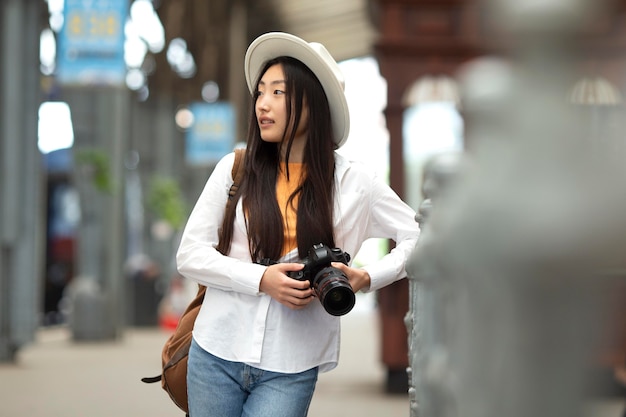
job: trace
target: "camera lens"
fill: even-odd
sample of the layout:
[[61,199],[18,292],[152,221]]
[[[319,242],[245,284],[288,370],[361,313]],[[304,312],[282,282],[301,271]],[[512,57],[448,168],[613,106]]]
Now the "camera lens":
[[355,295],[346,276],[339,269],[332,267],[325,267],[315,277],[313,283],[313,287],[318,298],[327,312],[332,315],[339,316],[346,314],[355,306]]
[[332,289],[324,296],[323,304],[326,310],[331,314],[337,316],[347,314],[353,307],[355,303],[355,297],[351,288],[347,288],[344,286],[339,286]]

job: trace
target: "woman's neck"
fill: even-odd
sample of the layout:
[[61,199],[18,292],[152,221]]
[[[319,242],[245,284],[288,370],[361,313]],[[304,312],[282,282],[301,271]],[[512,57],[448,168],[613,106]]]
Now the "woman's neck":
[[288,163],[303,163],[304,148],[307,140],[303,140],[296,138],[293,142],[289,154],[289,161],[286,160],[287,144],[283,144],[281,151],[281,161]]

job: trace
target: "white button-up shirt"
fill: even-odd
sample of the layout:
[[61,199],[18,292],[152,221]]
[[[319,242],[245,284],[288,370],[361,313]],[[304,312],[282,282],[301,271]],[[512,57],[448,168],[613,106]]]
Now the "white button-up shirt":
[[[214,355],[229,361],[242,362],[264,370],[287,373],[296,373],[318,366],[322,372],[334,368],[338,361],[340,337],[340,318],[327,313],[319,301],[315,300],[302,310],[289,309],[259,290],[260,282],[266,267],[251,261],[241,200],[238,204],[230,256],[224,256],[215,250],[218,240],[218,230],[221,226],[229,189],[233,181],[231,173],[234,157],[232,152],[219,162],[207,182],[188,220],[177,254],[177,268],[182,275],[207,287],[205,298],[195,323],[193,337],[202,348]],[[350,162],[336,153],[334,226],[336,246],[352,256],[356,255],[362,244],[367,238],[386,238],[396,241],[396,247],[381,259],[364,266],[371,278],[370,291],[374,291],[406,276],[405,264],[417,241],[419,228],[415,220],[415,212],[369,169],[362,164]],[[297,262],[297,250],[293,250],[279,261],[285,262]]]

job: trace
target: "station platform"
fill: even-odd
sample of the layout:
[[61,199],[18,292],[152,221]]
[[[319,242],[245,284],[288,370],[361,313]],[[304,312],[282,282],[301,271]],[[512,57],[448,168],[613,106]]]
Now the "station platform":
[[[68,326],[44,327],[36,335],[36,342],[20,351],[15,364],[0,364],[0,417],[134,417],[138,416],[165,417],[184,416],[158,384],[143,384],[140,378],[159,374],[161,346],[170,333],[157,327],[126,329],[120,341],[74,343]],[[371,298],[359,297],[355,309],[342,318],[343,333],[340,364],[334,371],[321,374],[309,413],[309,417],[409,417],[408,395],[385,394],[385,370],[380,360],[380,350],[378,314]],[[625,402],[617,400],[594,403],[588,417],[622,417]]]

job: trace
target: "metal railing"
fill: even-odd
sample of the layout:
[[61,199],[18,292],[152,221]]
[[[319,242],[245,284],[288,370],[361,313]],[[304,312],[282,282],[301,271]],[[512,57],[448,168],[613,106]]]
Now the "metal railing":
[[580,35],[595,18],[608,18],[612,12],[608,1],[492,1],[490,11],[512,41],[507,60],[484,58],[468,64],[459,74],[464,114],[468,121],[467,150],[461,158],[440,155],[426,167],[425,179],[436,186],[424,189],[426,198],[417,217],[423,232],[407,268],[410,281],[410,310],[406,317],[410,349],[410,412],[412,417],[548,417],[581,416],[587,399],[588,371],[602,330],[608,322],[606,297],[613,289],[610,271],[622,271],[626,243],[626,171],[624,167],[623,122],[602,116],[611,123],[598,123],[598,114],[610,110],[571,103],[569,93],[579,77]]

